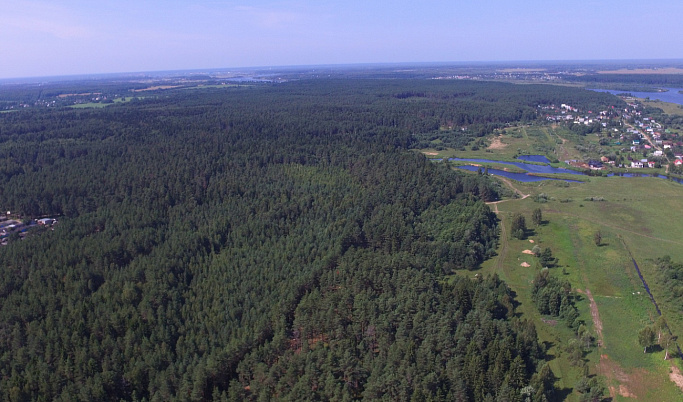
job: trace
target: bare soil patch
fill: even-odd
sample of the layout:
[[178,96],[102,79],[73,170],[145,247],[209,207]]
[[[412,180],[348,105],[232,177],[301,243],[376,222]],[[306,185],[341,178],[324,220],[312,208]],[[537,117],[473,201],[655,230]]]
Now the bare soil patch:
[[534,253],[530,250],[526,249],[528,250],[523,250],[522,253],[524,254],[528,254],[533,255]]
[[530,267],[530,264],[526,262],[524,262],[520,264],[520,266],[525,267]]
[[530,243],[534,243],[534,240],[530,239],[529,240]]
[[604,347],[602,332],[603,326],[602,322],[599,316],[597,305],[589,289],[587,288],[585,292],[577,288],[577,292],[584,294],[587,296],[590,302],[590,308],[591,314],[596,332],[598,336],[597,342],[599,347]]
[[438,152],[422,152],[426,155],[430,156],[434,156],[438,155]]
[[670,369],[670,373],[669,376],[672,382],[673,381],[683,392],[683,375],[680,370],[676,365],[672,365]]
[[609,386],[610,397],[615,398],[617,394],[623,397],[636,398],[638,397],[633,393],[629,387],[631,380],[630,376],[627,374],[619,364],[611,360],[607,355],[603,354],[600,358],[599,369],[601,374],[609,379],[618,381],[621,384],[617,387],[613,386]]
[[503,149],[508,146],[507,145],[507,144],[502,143],[501,139],[498,137],[494,137],[491,143],[488,147],[488,149],[495,150]]

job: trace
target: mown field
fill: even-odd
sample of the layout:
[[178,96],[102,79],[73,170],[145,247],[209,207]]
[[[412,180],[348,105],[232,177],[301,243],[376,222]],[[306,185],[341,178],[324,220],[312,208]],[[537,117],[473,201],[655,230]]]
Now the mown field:
[[[674,334],[683,334],[683,320],[677,308],[666,301],[662,289],[655,281],[655,259],[669,254],[674,261],[683,261],[683,231],[679,225],[683,220],[683,212],[680,208],[683,186],[667,180],[652,178],[590,177],[587,182],[566,184],[554,181],[535,183],[511,183],[528,198],[506,200],[492,206],[508,231],[503,233],[497,257],[485,262],[479,273],[497,273],[510,284],[521,304],[519,311],[536,322],[539,336],[548,348],[551,367],[559,379],[557,385],[570,400],[578,400],[581,395],[572,390],[585,371],[583,367],[570,364],[565,347],[575,336],[565,324],[540,315],[531,299],[532,282],[540,267],[535,256],[523,253],[537,245],[542,248],[549,247],[558,261],[557,266],[550,269],[551,274],[569,280],[578,299],[577,306],[583,319],[594,335],[597,346],[584,356],[585,365],[591,374],[599,374],[615,400],[628,400],[634,397],[643,400],[681,400],[683,394],[669,378],[670,366],[681,363],[679,359],[664,360],[664,351],[656,347],[646,355],[638,343],[638,331],[656,320],[658,315],[634,268],[630,255],[636,260]],[[455,156],[505,160],[521,153],[532,154],[555,142],[556,152],[570,156],[576,153],[575,140],[568,131],[549,127],[520,127],[511,130],[496,140],[505,147],[466,153],[460,152]],[[508,236],[513,213],[524,214],[529,230],[527,239],[517,240]],[[600,333],[591,312],[587,291],[592,294],[602,328]],[[542,209],[543,223],[539,226],[533,226],[531,215],[536,207]],[[601,246],[596,245],[594,237],[598,230],[602,236]],[[554,155],[552,151],[538,154]]]

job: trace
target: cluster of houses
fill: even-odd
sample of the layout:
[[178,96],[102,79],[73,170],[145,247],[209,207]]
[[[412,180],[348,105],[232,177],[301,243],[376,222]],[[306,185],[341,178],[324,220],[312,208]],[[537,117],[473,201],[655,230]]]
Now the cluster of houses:
[[576,108],[567,104],[561,104],[559,108],[554,105],[545,106],[539,105],[539,109],[546,111],[545,116],[547,121],[556,122],[572,122],[575,124],[591,125],[599,123],[604,127],[607,127],[609,119],[616,119],[620,117],[619,113],[614,110],[607,110],[596,113],[589,111],[584,115],[572,114],[580,111]]
[[26,222],[16,219],[9,218],[10,214],[8,211],[7,216],[0,216],[0,244],[4,245],[8,244],[10,236],[14,233],[17,233],[20,237],[24,237],[29,229],[38,226],[50,227],[54,226],[58,221],[54,218],[43,218]]
[[615,139],[600,144],[605,145],[610,142],[614,145],[631,144],[621,149],[621,153],[641,154],[642,157],[629,156],[625,159],[619,157],[620,163],[603,155],[600,159],[584,161],[566,161],[571,165],[585,169],[598,170],[604,169],[608,165],[619,167],[639,169],[660,167],[670,162],[677,166],[683,166],[683,154],[675,151],[683,151],[683,140],[650,117],[645,117],[640,110],[641,106],[633,98],[625,98],[628,106],[622,110],[613,108],[595,113],[591,111],[582,114],[577,108],[567,104],[561,104],[558,108],[554,105],[539,105],[539,109],[544,113],[547,121],[562,122],[573,124],[591,125],[599,124],[604,128],[609,127],[615,127],[609,136]]

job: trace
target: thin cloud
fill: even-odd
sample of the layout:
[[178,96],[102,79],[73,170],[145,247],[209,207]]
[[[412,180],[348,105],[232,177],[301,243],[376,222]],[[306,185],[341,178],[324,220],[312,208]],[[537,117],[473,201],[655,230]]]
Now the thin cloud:
[[302,13],[283,10],[269,9],[250,6],[238,6],[234,9],[240,13],[245,14],[252,18],[252,21],[262,28],[275,29],[287,28],[293,25],[302,23],[308,20],[308,16]]
[[45,35],[63,40],[80,39],[90,37],[97,33],[91,23],[80,18],[81,12],[77,9],[70,8],[53,2],[33,1],[18,1],[4,4],[0,16],[0,32],[6,37],[16,37],[20,35],[34,34]]
[[12,31],[26,33],[30,32],[50,35],[60,39],[71,39],[86,38],[91,36],[95,33],[90,29],[84,26],[80,26],[70,23],[61,23],[38,17],[17,16],[9,17],[0,16],[0,25],[3,26],[2,31],[8,32]]

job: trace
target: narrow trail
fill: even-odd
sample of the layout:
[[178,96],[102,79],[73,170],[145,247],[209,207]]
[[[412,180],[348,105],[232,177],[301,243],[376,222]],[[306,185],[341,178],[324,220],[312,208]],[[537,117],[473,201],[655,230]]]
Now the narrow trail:
[[599,347],[604,347],[604,343],[603,336],[602,332],[603,326],[602,322],[600,318],[598,308],[594,298],[590,290],[587,287],[585,291],[578,289],[577,288],[577,292],[584,294],[588,297],[590,304],[590,309],[592,318],[596,332],[598,336],[597,342]]
[[[496,267],[499,272],[504,269],[504,263],[508,250],[508,237],[506,228],[503,219],[500,219],[500,235],[501,243],[499,255],[497,257]],[[496,176],[496,178],[501,180],[517,194],[522,198],[509,199],[485,203],[488,205],[493,206],[493,212],[497,215],[501,214],[498,208],[499,203],[524,199],[530,196],[530,194],[524,194],[513,185],[511,181],[504,177]]]
[[[496,176],[496,179],[499,179],[515,192],[520,198],[514,199],[509,199],[492,202],[488,202],[485,204],[491,205],[495,205],[499,203],[510,201],[519,200],[524,199],[530,196],[530,194],[525,194],[515,187],[510,180],[504,177],[500,176]],[[498,213],[496,207],[496,213]]]

